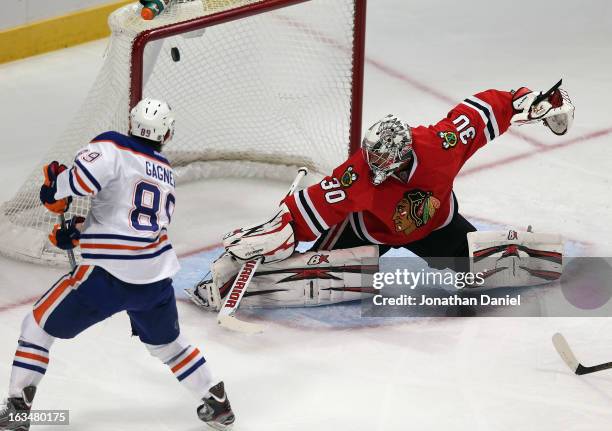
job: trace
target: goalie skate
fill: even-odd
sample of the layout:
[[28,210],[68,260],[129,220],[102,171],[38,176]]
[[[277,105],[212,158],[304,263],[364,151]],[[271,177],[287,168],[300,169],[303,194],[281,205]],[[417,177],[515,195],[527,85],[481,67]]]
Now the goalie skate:
[[220,301],[221,301],[218,289],[214,288],[212,279],[205,279],[198,282],[194,287],[183,289],[193,303],[207,311],[214,312],[220,310]]
[[191,301],[198,306],[210,311],[215,311],[212,307],[211,303],[207,297],[207,295],[202,295],[202,292],[207,292],[206,285],[212,283],[212,280],[198,282],[194,287],[183,289],[188,296]]

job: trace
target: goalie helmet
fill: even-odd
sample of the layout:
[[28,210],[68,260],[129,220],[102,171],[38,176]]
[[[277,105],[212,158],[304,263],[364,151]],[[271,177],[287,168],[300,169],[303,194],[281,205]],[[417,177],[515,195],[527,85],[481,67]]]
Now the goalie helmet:
[[369,128],[362,142],[362,148],[368,164],[373,174],[372,181],[374,185],[378,185],[395,172],[411,159],[412,155],[412,141],[411,130],[409,126],[394,115],[388,115]]
[[149,98],[145,98],[138,103],[131,111],[130,116],[130,134],[134,136],[161,143],[162,145],[171,140],[174,134],[174,127],[175,121],[174,116],[169,105],[165,102]]

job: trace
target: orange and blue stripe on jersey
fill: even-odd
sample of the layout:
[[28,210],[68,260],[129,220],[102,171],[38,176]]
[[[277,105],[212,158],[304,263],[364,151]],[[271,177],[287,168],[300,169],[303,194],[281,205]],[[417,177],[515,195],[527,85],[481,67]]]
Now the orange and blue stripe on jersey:
[[110,131],[99,135],[90,142],[95,144],[108,143],[114,145],[117,149],[135,154],[155,161],[171,167],[169,161],[159,152],[154,150],[151,146],[139,141],[137,137],[128,136],[115,132]]
[[80,246],[82,251],[81,256],[86,259],[112,259],[123,260],[146,259],[154,258],[172,249],[166,230],[162,229],[159,235],[155,238],[146,238],[123,235],[111,234],[93,234],[85,233],[80,236]]
[[[116,149],[129,152],[154,161],[171,169],[170,164],[166,158],[156,151],[150,146],[138,140],[137,138],[120,134],[116,132],[107,132],[97,136],[90,142],[93,144],[112,144]],[[102,190],[100,183],[88,168],[81,161],[78,156],[74,161],[74,164],[69,173],[69,185],[73,194],[77,196],[93,196]]]
[[78,196],[92,196],[101,191],[102,187],[96,179],[78,159],[75,159],[75,165],[70,169],[69,176],[69,185],[72,192]]

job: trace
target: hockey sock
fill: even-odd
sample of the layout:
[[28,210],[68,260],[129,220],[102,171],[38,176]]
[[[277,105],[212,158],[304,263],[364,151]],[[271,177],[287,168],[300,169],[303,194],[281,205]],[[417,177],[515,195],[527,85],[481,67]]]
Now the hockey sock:
[[206,397],[210,388],[219,382],[213,378],[211,371],[204,357],[201,353],[198,348],[192,345],[180,335],[174,342],[160,346],[146,345],[152,355],[158,358],[168,366],[179,382],[189,390],[199,399]]
[[49,361],[49,350],[55,338],[48,334],[38,325],[31,312],[27,315],[23,320],[21,333],[12,366],[9,390],[9,397],[21,397],[23,388],[30,386],[37,386],[46,372]]

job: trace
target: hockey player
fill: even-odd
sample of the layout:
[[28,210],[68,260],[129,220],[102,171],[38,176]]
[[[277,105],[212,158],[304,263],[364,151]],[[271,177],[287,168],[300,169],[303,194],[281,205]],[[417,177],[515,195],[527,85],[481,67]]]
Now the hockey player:
[[[227,252],[212,265],[212,278],[199,283],[190,293],[196,304],[217,310],[229,289],[242,260],[261,256],[263,263],[251,281],[243,301],[243,306],[297,306],[327,304],[360,298],[360,293],[373,287],[364,283],[361,274],[376,271],[376,267],[362,264],[366,258],[374,261],[391,248],[403,247],[424,258],[432,267],[468,271],[469,248],[467,234],[477,229],[460,214],[452,183],[465,162],[481,147],[506,132],[511,125],[541,122],[557,135],[565,134],[573,122],[574,108],[559,83],[546,93],[538,93],[522,87],[515,91],[488,90],[469,97],[451,110],[445,118],[431,126],[410,126],[391,114],[368,128],[362,143],[362,148],[320,182],[296,193],[283,201],[277,217],[254,228],[238,229],[225,236],[224,242]],[[293,254],[295,242],[316,240],[311,252]],[[524,233],[527,243],[535,238],[532,233]],[[562,248],[557,240],[553,245],[556,250]]]
[[5,405],[0,407],[0,430],[29,430],[29,420],[13,420],[18,412],[29,413],[38,386],[47,369],[52,344],[56,338],[71,339],[89,327],[121,311],[128,312],[133,329],[150,353],[166,364],[179,382],[203,402],[196,410],[199,418],[216,429],[227,429],[235,420],[222,382],[214,378],[200,350],[180,334],[175,298],[171,277],[179,270],[179,263],[167,234],[175,204],[175,176],[169,161],[159,152],[173,138],[175,121],[168,103],[145,98],[131,110],[129,137],[113,131],[101,134],[76,154],[71,168],[54,161],[44,167],[45,179],[40,191],[40,199],[47,209],[56,214],[64,214],[75,196],[91,196],[91,209],[86,219],[74,217],[63,227],[57,225],[49,237],[50,241],[61,249],[81,248],[82,263],[55,283],[36,303],[24,319],[13,363],[8,398]]

